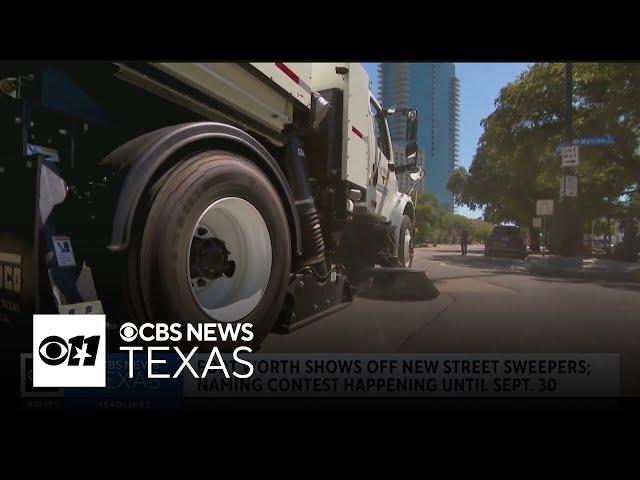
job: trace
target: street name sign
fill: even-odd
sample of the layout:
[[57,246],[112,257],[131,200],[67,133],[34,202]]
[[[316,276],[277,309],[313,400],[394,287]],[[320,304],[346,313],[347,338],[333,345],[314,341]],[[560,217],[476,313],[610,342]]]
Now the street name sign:
[[584,146],[599,145],[610,145],[615,144],[615,140],[611,134],[605,134],[607,135],[596,136],[578,137],[572,141],[572,145]]
[[[611,145],[615,144],[614,137],[610,134],[606,134],[604,135],[598,136],[576,137],[571,143],[572,145],[577,146],[581,146],[585,147],[592,146],[596,146]],[[560,143],[556,149],[556,153],[560,153],[565,145]]]
[[562,167],[570,167],[577,166],[579,161],[579,146],[567,146],[562,148]]
[[550,200],[537,200],[536,205],[536,215],[541,216],[546,216],[553,215],[553,200],[549,199]]

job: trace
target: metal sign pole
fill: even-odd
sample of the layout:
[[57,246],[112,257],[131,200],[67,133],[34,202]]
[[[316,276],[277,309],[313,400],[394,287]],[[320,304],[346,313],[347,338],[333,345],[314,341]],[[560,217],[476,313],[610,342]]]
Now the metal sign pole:
[[[577,161],[570,165],[564,166],[563,170],[564,198],[559,199],[563,205],[562,209],[563,213],[562,218],[563,227],[562,256],[573,256],[581,254],[581,248],[582,240],[578,241],[578,238],[582,239],[583,233],[583,228],[580,224],[578,208],[578,196]],[[564,106],[564,138],[566,145],[573,146],[572,102],[573,104],[573,69],[572,62],[566,62],[565,67]],[[570,198],[567,194],[567,174],[575,175],[576,198]],[[576,150],[580,150],[578,146],[575,146]],[[572,187],[574,182],[572,179]]]
[[543,236],[543,243],[542,254],[543,258],[545,256],[546,244],[546,227],[545,216],[542,216]]

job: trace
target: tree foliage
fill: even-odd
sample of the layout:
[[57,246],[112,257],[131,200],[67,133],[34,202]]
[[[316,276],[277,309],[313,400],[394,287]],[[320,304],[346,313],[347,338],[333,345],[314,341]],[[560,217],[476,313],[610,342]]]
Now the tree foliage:
[[468,173],[464,166],[457,166],[453,171],[448,180],[447,185],[447,189],[452,193],[455,204],[462,205],[469,203],[470,199],[465,195],[466,191],[464,187]]
[[481,220],[475,220],[459,215],[452,214],[444,210],[432,193],[420,193],[418,199],[416,213],[416,239],[418,243],[429,242],[435,242],[439,244],[451,243],[461,230],[466,229],[469,233],[472,242],[484,242],[491,231],[493,225]]
[[[526,226],[534,216],[536,200],[545,198],[558,199],[560,180],[562,173],[560,156],[555,149],[563,140],[563,109],[564,64],[554,63],[540,63],[534,65],[512,82],[503,87],[495,103],[495,110],[482,121],[483,132],[478,142],[477,150],[468,173],[461,168],[453,172],[448,187],[458,205],[466,205],[473,209],[484,207],[484,218],[494,222],[513,221]],[[626,191],[635,189],[640,182],[640,64],[624,64],[580,63],[574,65],[573,127],[575,136],[613,135],[616,145],[581,148],[578,174],[580,179],[579,206],[585,219],[595,218],[612,213],[620,196]]]

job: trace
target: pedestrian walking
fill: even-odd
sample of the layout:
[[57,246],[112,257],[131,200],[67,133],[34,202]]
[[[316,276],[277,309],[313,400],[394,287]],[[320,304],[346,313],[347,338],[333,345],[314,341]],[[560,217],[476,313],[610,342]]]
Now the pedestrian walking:
[[460,235],[460,239],[461,251],[462,255],[467,255],[468,236],[469,236],[467,229],[463,229]]

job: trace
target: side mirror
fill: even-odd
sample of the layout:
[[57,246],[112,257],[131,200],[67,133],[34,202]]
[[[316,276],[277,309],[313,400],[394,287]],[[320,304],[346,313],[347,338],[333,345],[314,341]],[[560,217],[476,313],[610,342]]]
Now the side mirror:
[[417,161],[417,154],[418,150],[417,139],[418,124],[417,109],[407,109],[406,138],[405,157],[409,163],[415,164]]
[[412,181],[416,182],[421,180],[424,176],[424,170],[422,166],[419,166],[417,170],[409,175]]
[[423,179],[424,175],[424,170],[421,164],[414,169],[410,171],[409,176],[413,184],[409,189],[409,190],[404,193],[411,195],[417,186],[419,182]]
[[417,141],[418,121],[417,113],[417,109],[407,109],[407,117],[406,140],[408,142],[412,142]]
[[396,167],[396,173],[409,172],[418,172],[419,168],[417,164],[418,156],[418,149],[417,136],[418,124],[417,109],[407,109],[406,112],[407,116],[406,131],[405,162],[404,164]]

